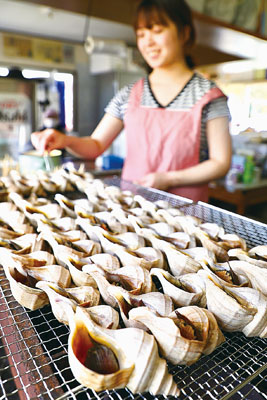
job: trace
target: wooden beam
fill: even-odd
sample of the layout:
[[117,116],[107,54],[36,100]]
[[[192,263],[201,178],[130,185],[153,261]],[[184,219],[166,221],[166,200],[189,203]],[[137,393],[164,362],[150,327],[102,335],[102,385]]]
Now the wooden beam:
[[233,56],[233,55],[222,52],[219,51],[210,47],[201,45],[202,44],[198,44],[193,48],[191,53],[196,66],[208,65],[212,64],[223,63],[232,61],[236,61],[240,60],[240,57]]
[[109,0],[42,0],[25,0],[28,2],[53,8],[62,9],[66,11],[72,12],[85,15],[97,17],[98,18],[107,19],[111,21],[123,23],[128,24],[132,24],[132,18],[134,10],[136,4],[136,0],[112,0],[112,2]]
[[267,54],[267,40],[263,37],[222,22],[213,18],[208,17],[198,13],[194,12],[194,19],[197,35],[197,44],[201,44],[203,46],[209,47],[223,53],[230,54],[235,57],[241,58],[256,59],[262,57],[262,55]]
[[89,10],[90,0],[24,0],[23,2],[33,3],[33,4],[37,5],[50,7],[81,14],[86,15],[88,15]]
[[135,6],[135,2],[132,0],[112,0],[112,2],[109,0],[91,0],[91,7],[89,12],[91,16],[105,19],[126,24],[132,24],[133,20],[132,20],[134,12]]
[[[246,58],[251,59],[257,59],[263,55],[267,54],[267,40],[261,36],[241,29],[223,22],[217,19],[206,16],[197,12],[193,12],[194,21],[197,33],[197,45],[203,46],[210,49],[210,56],[213,49],[213,56],[217,51],[217,55],[221,54],[223,56],[218,58],[222,63],[224,59],[223,55],[230,55],[225,59],[229,62],[229,58],[238,59]],[[131,25],[134,12],[138,0],[46,0],[23,0],[35,4],[44,5],[53,8],[63,9],[70,12],[77,13],[115,22]]]

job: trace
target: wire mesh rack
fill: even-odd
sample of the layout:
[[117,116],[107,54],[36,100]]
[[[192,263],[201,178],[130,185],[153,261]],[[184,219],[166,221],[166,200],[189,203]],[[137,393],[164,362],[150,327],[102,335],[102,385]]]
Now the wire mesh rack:
[[[8,281],[1,267],[0,269],[0,400],[33,399],[74,399],[78,400],[89,399],[113,400],[142,399],[162,399],[166,396],[152,396],[148,393],[132,394],[128,389],[111,390],[97,393],[80,385],[75,379],[71,371],[68,360],[68,346],[69,328],[56,320],[49,305],[35,311],[29,311],[18,304],[12,296]],[[225,333],[226,341],[215,350],[211,355],[201,357],[199,361],[191,366],[175,366],[168,364],[169,370],[181,391],[179,399],[196,400],[224,400],[228,399],[237,400],[262,400],[267,399],[266,390],[266,364],[267,360],[266,347],[267,341],[259,338],[247,338],[241,333]],[[121,188],[130,190],[145,197],[151,201],[166,200],[173,206],[181,208],[184,212],[198,217],[207,222],[215,222],[224,227],[226,232],[235,232],[245,239],[249,247],[266,243],[267,233],[267,225],[201,203],[195,204],[188,200],[156,190],[146,189],[122,181],[118,178],[113,177],[105,180],[107,184],[121,185]]]

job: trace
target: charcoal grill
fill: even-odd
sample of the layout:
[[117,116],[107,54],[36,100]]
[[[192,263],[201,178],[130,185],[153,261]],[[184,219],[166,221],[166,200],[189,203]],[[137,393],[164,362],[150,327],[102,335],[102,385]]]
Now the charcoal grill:
[[[139,399],[162,399],[166,396],[154,397],[147,393],[133,395],[128,389],[105,391],[97,393],[80,385],[74,378],[69,366],[67,348],[69,328],[56,320],[49,305],[39,310],[33,311],[28,311],[17,303],[12,296],[9,285],[2,268],[0,270],[0,400],[35,399],[75,399],[79,400],[88,399],[116,400]],[[241,333],[226,333],[226,342],[221,345],[209,356],[204,356],[196,363],[189,367],[173,366],[169,364],[169,369],[181,391],[180,400],[225,400],[229,399],[262,400],[267,399],[266,392],[266,347],[267,341],[259,338],[247,338]],[[153,189],[147,189],[122,181],[116,177],[105,179],[106,184],[113,184],[141,195],[151,201],[166,200],[173,206],[179,207],[184,213],[196,216],[207,222],[215,222],[224,227],[226,232],[235,232],[246,240],[249,247],[266,243],[267,233],[267,225],[237,215],[203,203],[193,203],[188,200]]]

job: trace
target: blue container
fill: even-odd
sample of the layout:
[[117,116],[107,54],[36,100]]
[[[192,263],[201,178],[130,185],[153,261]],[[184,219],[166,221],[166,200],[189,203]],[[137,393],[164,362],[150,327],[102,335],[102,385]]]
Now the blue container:
[[117,169],[121,169],[123,167],[124,159],[118,156],[112,155],[106,155],[108,156],[103,156],[102,160],[103,160],[102,168],[105,170]]

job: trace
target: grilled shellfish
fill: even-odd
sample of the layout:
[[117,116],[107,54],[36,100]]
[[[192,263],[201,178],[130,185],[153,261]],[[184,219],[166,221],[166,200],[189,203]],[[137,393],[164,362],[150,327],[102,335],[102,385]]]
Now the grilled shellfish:
[[[189,306],[181,309],[182,311],[188,308],[188,311],[181,314],[178,309],[168,317],[160,317],[146,307],[140,307],[132,309],[129,313],[129,318],[141,322],[147,326],[157,340],[161,354],[168,360],[175,365],[190,365],[197,361],[204,352],[207,345],[209,353],[219,344],[224,340],[223,336],[218,327],[214,317],[212,320],[212,324],[210,324],[207,314],[199,308],[195,306]],[[211,348],[209,338],[213,333],[208,329],[212,328],[217,330],[219,338],[215,342]]]
[[72,319],[78,305],[85,307],[90,307],[98,305],[100,300],[100,295],[97,289],[88,286],[69,288],[64,289],[57,285],[50,282],[44,281],[40,281],[36,283],[36,287],[44,291],[47,295],[49,299],[52,310],[57,320],[65,324],[69,324],[71,317]]
[[191,286],[186,284],[186,281],[182,281],[183,276],[184,278],[188,275],[183,275],[179,278],[172,275],[167,271],[157,268],[153,268],[150,272],[151,276],[156,276],[159,280],[162,286],[163,291],[166,295],[170,296],[176,306],[185,306],[194,304],[198,304],[203,294],[203,290],[200,286],[197,292]]
[[[68,348],[70,366],[75,377],[81,384],[97,391],[127,387],[134,393],[150,392],[153,395],[160,394],[178,396],[179,390],[173,380],[173,377],[168,373],[166,361],[159,357],[157,345],[154,337],[139,329],[133,328],[129,328],[114,330],[106,329],[101,327],[94,322],[86,311],[78,307],[76,313],[75,318],[71,326]],[[91,354],[95,351],[96,357]],[[104,357],[105,362],[101,362]]]

